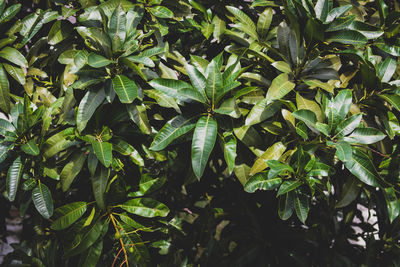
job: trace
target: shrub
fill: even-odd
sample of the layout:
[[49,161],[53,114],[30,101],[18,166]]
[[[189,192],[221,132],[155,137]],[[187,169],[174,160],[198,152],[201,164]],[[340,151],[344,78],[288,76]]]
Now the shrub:
[[268,1],[145,0],[69,1],[60,0],[24,2],[0,0],[0,24],[4,30],[0,40],[0,133],[1,189],[4,198],[2,210],[17,208],[24,221],[22,240],[4,260],[10,266],[210,266],[287,266],[294,265],[317,266],[396,266],[400,263],[399,228],[400,100],[398,58],[400,54],[399,32],[400,8],[397,3],[382,0],[357,2],[320,0]]

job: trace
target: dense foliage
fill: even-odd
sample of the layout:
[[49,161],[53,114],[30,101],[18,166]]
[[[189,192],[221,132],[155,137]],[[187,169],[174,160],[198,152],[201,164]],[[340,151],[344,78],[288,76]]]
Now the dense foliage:
[[236,1],[186,0],[65,0],[33,1],[0,0],[0,109],[3,114],[0,124],[0,180],[2,220],[9,209],[16,208],[24,219],[23,239],[5,259],[5,266],[352,266],[400,266],[400,70],[398,66],[400,54],[400,6],[396,1],[376,0],[273,0]]

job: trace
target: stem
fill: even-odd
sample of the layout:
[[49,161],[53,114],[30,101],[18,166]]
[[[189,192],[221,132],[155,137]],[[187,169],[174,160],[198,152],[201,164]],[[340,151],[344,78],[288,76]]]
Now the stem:
[[[129,267],[128,259],[127,254],[124,243],[123,242],[122,238],[119,238],[119,240],[121,244],[121,248],[124,253],[125,259],[125,261],[123,263],[125,262],[127,267]],[[109,214],[109,216],[111,220],[118,235],[121,236],[120,232],[116,224],[114,216],[111,214]]]

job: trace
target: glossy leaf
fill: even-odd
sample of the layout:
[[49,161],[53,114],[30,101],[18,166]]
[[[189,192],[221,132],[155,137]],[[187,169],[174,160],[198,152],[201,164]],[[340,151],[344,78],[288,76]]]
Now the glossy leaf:
[[138,215],[144,217],[148,217],[150,218],[158,216],[164,217],[168,215],[169,211],[168,207],[161,203],[153,199],[149,198],[136,198],[128,201],[123,204],[120,205],[121,208],[129,212],[130,213]]
[[12,163],[9,168],[8,170],[6,183],[8,198],[10,201],[14,201],[16,196],[23,170],[23,165],[21,157],[17,157]]
[[78,220],[85,212],[87,208],[87,203],[85,202],[74,202],[65,205],[56,209],[53,216],[54,221],[52,223],[51,228],[55,230],[60,230],[64,229],[68,227]]
[[197,121],[194,132],[192,142],[191,154],[193,171],[197,178],[199,178],[202,176],[210,155],[214,147],[217,135],[217,123],[215,119],[210,115],[202,117]]
[[121,102],[121,103],[125,103],[128,104],[132,103],[134,99],[138,96],[138,89],[136,83],[124,75],[118,75],[113,78],[113,87]]
[[54,209],[52,196],[50,191],[46,185],[40,182],[39,183],[36,188],[35,187],[32,191],[32,198],[34,205],[39,213],[46,219],[49,219],[53,214]]

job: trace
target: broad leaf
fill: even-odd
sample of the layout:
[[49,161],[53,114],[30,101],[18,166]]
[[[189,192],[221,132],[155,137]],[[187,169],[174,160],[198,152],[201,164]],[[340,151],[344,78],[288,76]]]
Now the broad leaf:
[[8,198],[10,201],[14,201],[15,199],[22,174],[23,168],[21,157],[19,155],[13,162],[10,166],[8,170],[6,183]]
[[280,99],[282,98],[291,91],[292,91],[295,86],[294,82],[289,81],[289,77],[287,73],[282,73],[273,80],[267,92],[266,99],[269,101]]
[[169,211],[168,207],[161,203],[153,199],[149,198],[136,198],[128,201],[123,204],[119,205],[121,208],[129,212],[143,217],[150,217],[148,218],[159,216],[164,217],[168,215]]
[[122,103],[128,104],[132,103],[134,99],[138,96],[138,88],[135,82],[130,79],[124,75],[118,75],[113,78],[112,83],[113,81],[113,87],[121,102]]
[[46,219],[49,219],[53,214],[54,208],[51,193],[47,186],[39,181],[39,183],[36,188],[35,187],[32,191],[32,198],[34,205],[39,213]]
[[87,203],[85,202],[74,202],[65,205],[56,209],[54,213],[53,221],[51,227],[52,229],[57,230],[61,230],[66,228],[73,224],[76,221],[84,214],[87,208]]
[[112,144],[108,142],[99,141],[95,139],[95,140],[92,141],[92,145],[94,153],[99,160],[105,167],[109,167],[112,161]]
[[266,173],[257,173],[257,174],[251,177],[247,182],[244,187],[244,190],[249,193],[253,193],[257,190],[272,190],[278,187],[282,183],[282,179],[280,178],[274,178],[268,179]]
[[76,118],[77,124],[77,128],[79,132],[82,132],[85,128],[88,122],[94,113],[97,108],[105,99],[105,93],[103,88],[100,89],[96,91],[94,90],[89,90],[85,95],[81,101],[78,108],[77,119]]
[[193,171],[197,178],[199,178],[202,176],[210,155],[214,147],[217,135],[217,123],[215,119],[210,115],[202,117],[197,121],[194,132],[192,142],[191,154],[192,164]]
[[159,151],[163,149],[169,145],[172,141],[193,129],[196,125],[195,121],[193,117],[189,118],[182,115],[179,115],[166,123],[159,131],[155,137],[150,147],[150,149],[155,151]]

